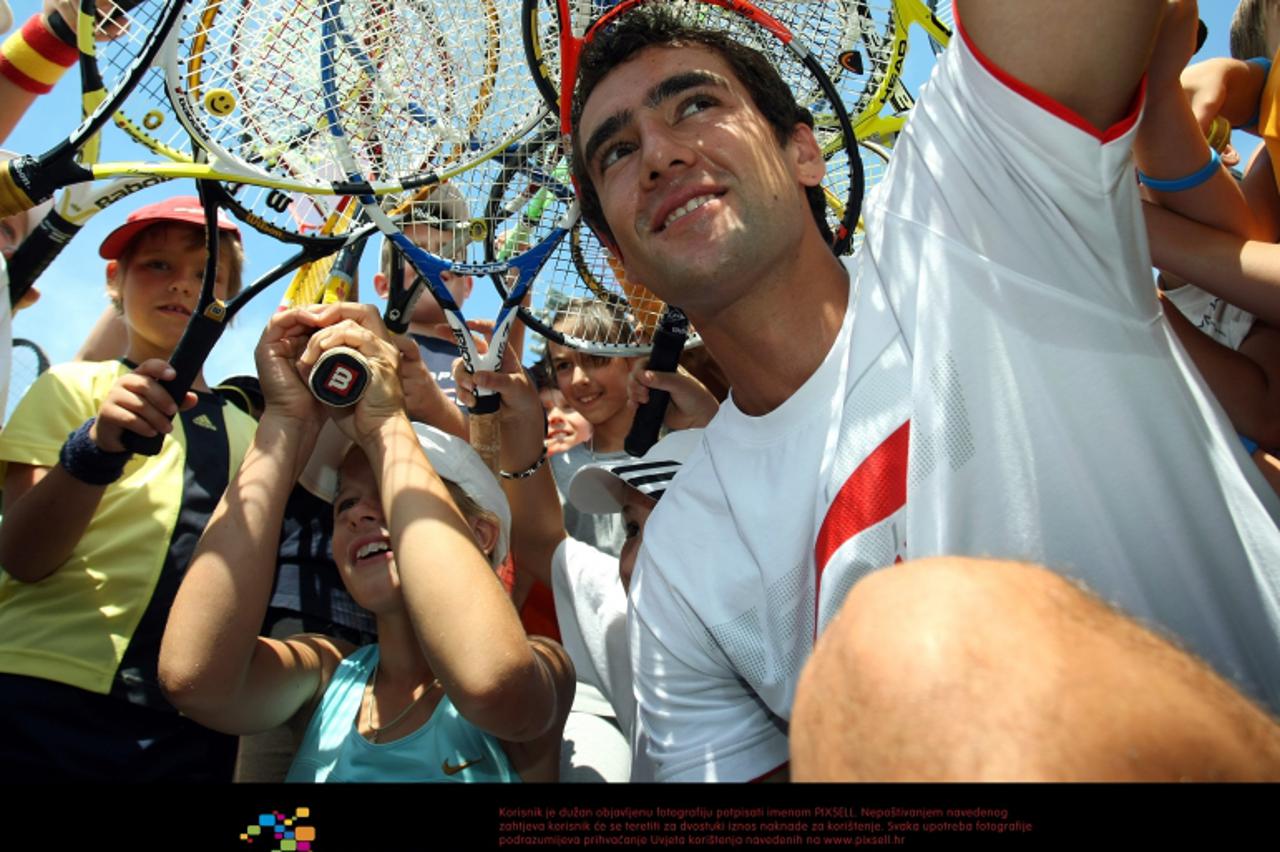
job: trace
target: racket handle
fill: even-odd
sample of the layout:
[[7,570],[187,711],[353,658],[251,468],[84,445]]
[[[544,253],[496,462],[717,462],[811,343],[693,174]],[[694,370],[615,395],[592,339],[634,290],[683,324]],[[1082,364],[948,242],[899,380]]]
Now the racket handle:
[[[676,368],[688,334],[688,322],[683,312],[676,308],[668,306],[654,335],[652,350],[646,368],[651,371],[673,372]],[[624,449],[630,455],[636,457],[644,455],[656,442],[664,420],[670,397],[669,392],[650,388],[648,401],[637,408],[631,427],[624,441]]]
[[[473,407],[469,419],[469,427],[470,443],[487,467],[497,476],[499,468],[499,460],[501,445],[499,416],[496,403],[492,412],[478,412]],[[499,396],[495,395],[480,398],[481,402],[491,399],[497,400]]]
[[81,229],[81,225],[70,222],[54,211],[50,211],[35,230],[25,238],[8,262],[10,306],[15,306],[54,260],[58,257],[67,244]]
[[[176,374],[173,379],[160,382],[161,386],[175,402],[180,404],[198,376],[206,358],[223,331],[224,325],[222,321],[203,314],[195,314],[189,323],[170,360]],[[122,442],[128,451],[141,455],[153,456],[159,453],[166,435],[145,436],[126,430],[122,436]]]
[[338,346],[324,352],[315,364],[308,381],[312,393],[321,402],[332,407],[343,408],[355,405],[364,395],[370,376],[370,366],[362,354],[350,347]]
[[[63,160],[51,152],[50,160],[46,165],[34,156],[26,155],[0,163],[0,219],[29,210],[51,195],[58,189],[72,184],[94,180],[93,172],[71,159]],[[64,141],[58,151],[68,144]]]

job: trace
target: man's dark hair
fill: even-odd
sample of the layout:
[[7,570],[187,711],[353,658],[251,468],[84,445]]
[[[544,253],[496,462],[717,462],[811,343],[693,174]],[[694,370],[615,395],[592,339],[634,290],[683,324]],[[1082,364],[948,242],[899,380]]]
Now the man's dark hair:
[[[697,28],[682,22],[676,14],[657,6],[639,6],[614,22],[585,46],[579,58],[578,74],[571,109],[572,167],[583,217],[595,230],[616,245],[616,241],[608,226],[581,152],[580,125],[584,105],[596,86],[615,68],[650,46],[681,47],[695,45],[711,50],[721,56],[748,91],[756,107],[774,130],[780,146],[786,145],[796,124],[803,123],[812,128],[815,124],[811,113],[797,103],[791,90],[765,55],[732,39],[727,33]],[[806,193],[812,213],[825,240],[830,244],[833,239],[826,217],[826,204],[822,187],[808,187]]]

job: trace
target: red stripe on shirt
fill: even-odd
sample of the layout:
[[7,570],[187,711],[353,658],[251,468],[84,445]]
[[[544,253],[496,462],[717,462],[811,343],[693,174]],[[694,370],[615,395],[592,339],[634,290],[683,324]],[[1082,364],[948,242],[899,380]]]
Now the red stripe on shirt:
[[982,66],[993,76],[1011,90],[1064,121],[1093,136],[1104,144],[1124,135],[1138,120],[1145,97],[1146,81],[1145,73],[1140,81],[1137,91],[1124,117],[1105,130],[1099,129],[1078,113],[1044,93],[1022,82],[998,66],[977,47],[963,26],[957,9],[956,16],[956,30]]
[[822,574],[833,553],[851,538],[888,517],[906,503],[906,478],[910,421],[906,421],[879,445],[853,472],[842,486],[829,508],[821,526],[815,546],[816,584],[820,588]]

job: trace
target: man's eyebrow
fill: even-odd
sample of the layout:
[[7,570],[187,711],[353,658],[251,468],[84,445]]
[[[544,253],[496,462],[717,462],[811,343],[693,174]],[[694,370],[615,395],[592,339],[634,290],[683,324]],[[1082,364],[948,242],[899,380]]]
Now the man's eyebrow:
[[728,88],[728,81],[721,76],[705,70],[693,70],[674,75],[660,82],[652,88],[646,97],[644,103],[645,108],[655,108],[666,100],[679,94],[689,89],[707,85],[723,88]]
[[[693,70],[674,75],[661,81],[650,90],[643,101],[643,106],[650,109],[658,107],[665,101],[687,90],[701,86],[713,86],[728,89],[728,82],[723,76],[702,70]],[[584,161],[589,164],[594,161],[594,156],[603,145],[633,120],[633,112],[629,109],[623,109],[606,118],[590,136],[584,146]]]

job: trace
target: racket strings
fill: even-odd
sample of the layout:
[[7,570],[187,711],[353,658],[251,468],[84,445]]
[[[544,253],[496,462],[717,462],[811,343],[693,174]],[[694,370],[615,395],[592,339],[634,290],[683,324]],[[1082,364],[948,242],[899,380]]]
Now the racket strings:
[[[99,11],[96,17],[96,32],[101,37],[114,36],[108,40],[97,41],[94,46],[94,59],[107,92],[118,88],[133,63],[143,50],[150,34],[155,28],[167,3],[163,0],[115,0],[111,2],[100,0],[97,4]],[[76,26],[75,22],[70,20],[69,25]]]
[[[567,239],[559,245],[535,282],[529,312],[539,326],[558,333],[564,346],[599,355],[640,355],[648,352],[666,304],[641,283],[628,276],[624,266],[585,223],[577,222]],[[691,330],[692,340],[697,341],[696,332]]]

